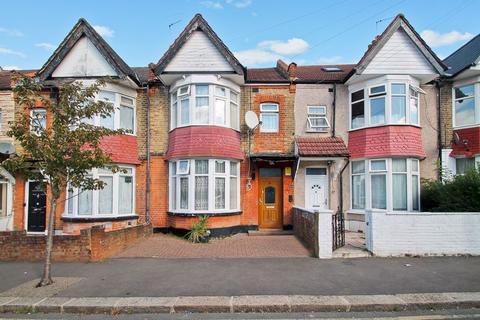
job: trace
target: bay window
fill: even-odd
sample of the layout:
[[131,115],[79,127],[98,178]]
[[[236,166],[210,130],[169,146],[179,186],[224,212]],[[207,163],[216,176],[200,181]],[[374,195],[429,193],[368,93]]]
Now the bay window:
[[179,160],[170,162],[170,211],[181,213],[204,213],[227,212],[234,212],[239,210],[239,162],[220,159],[189,159],[187,160]]
[[135,205],[135,170],[133,167],[121,166],[119,171],[114,173],[109,168],[93,169],[90,174],[90,177],[101,180],[104,184],[104,188],[96,190],[84,190],[80,188],[75,188],[70,185],[67,189],[66,210],[65,215],[69,217],[86,217],[90,218],[101,217],[114,217],[135,214],[134,203]]
[[174,89],[171,93],[171,129],[184,126],[195,125],[217,125],[230,127],[239,131],[240,122],[238,93],[227,87],[223,86],[206,83],[199,83],[181,86]]
[[369,87],[368,91],[368,95],[365,99],[365,88],[351,92],[350,97],[350,128],[354,129],[387,124],[402,124],[419,125],[419,94],[424,92],[421,89],[407,82],[385,81],[386,82]]
[[418,159],[408,158],[390,158],[386,159],[376,159],[352,161],[351,166],[351,209],[356,210],[373,209],[393,211],[419,211],[420,207],[420,182],[419,163]]
[[476,118],[478,111],[476,111],[475,94],[475,84],[467,84],[469,85],[459,86],[454,88],[454,126],[463,126],[472,125],[477,123]]

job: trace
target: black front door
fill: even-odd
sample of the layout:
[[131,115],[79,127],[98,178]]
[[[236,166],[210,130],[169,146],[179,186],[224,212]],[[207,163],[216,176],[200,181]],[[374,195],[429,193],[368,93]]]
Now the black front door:
[[37,182],[29,181],[28,209],[28,213],[27,230],[33,232],[41,232],[45,231],[46,227],[46,194],[44,190],[44,184]]

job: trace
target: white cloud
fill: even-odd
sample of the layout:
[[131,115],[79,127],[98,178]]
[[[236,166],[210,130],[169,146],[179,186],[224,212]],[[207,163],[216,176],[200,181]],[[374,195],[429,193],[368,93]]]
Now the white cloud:
[[37,47],[42,48],[48,51],[50,51],[54,50],[56,46],[50,43],[42,42],[44,43],[38,43],[34,45]]
[[10,36],[19,37],[23,37],[24,35],[23,33],[18,30],[14,29],[9,29],[1,27],[0,28],[0,33],[2,33],[6,34]]
[[426,42],[429,46],[434,47],[438,47],[450,45],[462,41],[469,40],[474,37],[474,34],[468,33],[470,32],[461,33],[457,31],[453,31],[446,33],[442,34],[432,30],[423,30],[420,35]]
[[310,46],[305,40],[298,38],[293,38],[286,41],[286,42],[275,40],[262,41],[257,45],[261,48],[267,49],[275,53],[283,55],[292,55],[299,54],[303,53],[308,50]]
[[319,57],[317,61],[320,64],[336,64],[340,63],[343,59],[343,57],[339,56],[332,56],[330,57]]
[[0,54],[13,55],[18,56],[24,58],[27,56],[24,53],[16,51],[6,48],[4,48],[0,47]]
[[216,1],[212,1],[208,0],[207,1],[203,1],[199,2],[204,6],[211,9],[223,9],[223,6],[220,2]]
[[110,28],[106,26],[105,26],[96,25],[92,27],[101,35],[99,36],[106,37],[113,37],[114,35],[114,31]]
[[17,66],[11,65],[8,65],[0,67],[4,70],[17,70],[21,69]]
[[251,5],[252,4],[252,0],[226,0],[226,3],[232,5],[237,8],[242,9],[247,7]]
[[282,56],[272,52],[266,50],[258,49],[248,49],[250,50],[238,51],[233,54],[245,65],[249,66],[269,63],[276,62],[277,60],[282,58]]

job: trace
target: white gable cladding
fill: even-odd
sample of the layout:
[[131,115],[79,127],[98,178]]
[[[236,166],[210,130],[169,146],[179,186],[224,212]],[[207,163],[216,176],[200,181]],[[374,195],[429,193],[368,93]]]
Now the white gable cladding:
[[166,72],[197,71],[233,71],[233,69],[222,54],[208,38],[204,32],[200,31],[194,31],[190,37],[173,58],[164,70]]
[[83,37],[74,46],[55,70],[52,75],[53,78],[58,77],[74,77],[97,76],[117,76],[117,73],[87,37]]
[[436,72],[429,62],[416,46],[402,28],[396,30],[389,40],[385,44],[370,62],[362,73],[367,74],[435,74]]

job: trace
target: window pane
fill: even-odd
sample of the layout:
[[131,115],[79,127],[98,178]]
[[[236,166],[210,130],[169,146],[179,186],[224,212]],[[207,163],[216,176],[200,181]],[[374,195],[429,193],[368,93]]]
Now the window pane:
[[188,209],[188,177],[183,177],[181,178],[180,179],[180,209]]
[[67,212],[69,215],[73,214],[73,209],[74,195],[74,191],[72,187],[69,187],[68,189],[67,200],[68,204],[68,208]]
[[171,118],[172,128],[172,129],[176,127],[177,125],[177,104],[176,102],[172,104]]
[[273,187],[266,187],[264,193],[265,191],[265,204],[275,204],[275,188]]
[[306,168],[306,175],[326,175],[326,168]]
[[405,84],[392,84],[392,94],[404,94],[406,93],[406,89]]
[[185,99],[181,100],[181,120],[180,120],[182,125],[186,125],[189,124],[190,119],[189,114],[189,99]]
[[455,101],[455,125],[465,125],[474,124],[475,122],[475,103],[474,98],[469,98],[467,99],[463,99]]
[[208,96],[209,94],[209,86],[207,85],[196,85],[196,95],[203,95]]
[[372,208],[377,209],[386,209],[386,175],[372,175],[371,178],[371,192]]
[[46,128],[46,110],[40,109],[36,109],[38,110],[33,110],[31,116],[31,122],[32,128],[38,129],[36,130],[32,130],[35,131],[40,132],[41,130]]
[[99,91],[98,97],[102,100],[114,103],[115,101],[115,93],[107,91]]
[[473,158],[457,158],[456,161],[456,173],[459,174],[463,174],[470,170],[474,169],[475,167],[475,158],[471,157]]
[[99,205],[98,203],[99,209],[99,214],[112,214],[113,212],[113,177],[107,177],[103,176],[105,177],[100,177],[100,180],[105,183],[104,188],[99,190],[98,197]]
[[406,121],[406,100],[405,96],[392,96],[392,122],[397,123],[405,123]]
[[419,122],[418,103],[418,98],[412,97],[410,99],[410,122],[413,124],[418,124]]
[[226,97],[226,89],[223,87],[216,86],[215,89],[215,95],[223,97]]
[[174,176],[171,180],[171,206],[172,210],[174,210],[176,209],[177,199],[177,193],[176,186],[177,178],[175,177]]
[[129,130],[133,132],[134,128],[134,110],[132,107],[122,106],[124,105],[120,106],[120,128]]
[[184,87],[179,88],[179,93],[177,94],[182,95],[188,94],[189,88],[188,86],[184,86]]
[[262,131],[270,131],[275,132],[273,131],[278,131],[278,114],[276,113],[262,113],[261,118],[262,124],[261,122],[261,127]]
[[114,129],[114,115],[113,111],[110,115],[104,118],[102,117],[100,117],[100,126],[106,128],[110,129]]
[[325,115],[326,113],[326,108],[323,106],[309,106],[308,109],[308,114],[321,115]]
[[458,99],[463,98],[469,96],[473,96],[474,94],[474,85],[472,84],[473,85],[469,85],[455,88],[455,99]]
[[308,117],[309,121],[309,126],[314,129],[320,129],[329,127],[326,117],[310,116]]
[[385,86],[386,85],[380,85],[382,86],[378,86],[370,88],[370,94],[375,94],[384,93],[386,91]]
[[371,160],[371,170],[374,171],[385,171],[386,169],[386,160]]
[[351,96],[351,101],[353,102],[355,101],[364,99],[364,91],[363,89],[352,93]]
[[231,103],[230,106],[230,122],[231,127],[238,130],[240,128],[239,119],[238,105]]
[[238,200],[237,191],[238,190],[237,179],[236,177],[231,177],[230,180],[230,209],[237,209],[238,207],[238,203],[237,205]]
[[129,214],[133,213],[133,180],[131,176],[119,176],[119,195],[118,208],[119,214]]
[[238,164],[237,162],[230,162],[230,175],[235,176],[239,175],[238,174],[237,172]]
[[126,96],[121,96],[121,104],[123,104],[133,106],[133,99],[125,97]]
[[419,189],[418,185],[419,181],[419,176],[417,175],[412,175],[412,209],[416,211],[420,210],[419,209],[419,198],[420,200],[419,193]]
[[278,105],[276,104],[262,104],[261,107],[261,111],[265,111],[265,112],[269,111],[274,112],[278,112]]
[[225,161],[215,161],[215,173],[225,173]]
[[226,123],[225,118],[226,110],[226,101],[224,100],[219,99],[215,99],[215,103],[214,120],[215,124],[220,124],[224,125]]
[[362,173],[362,175],[356,175],[352,176],[352,208],[355,209],[364,209],[365,207],[365,177]]
[[224,209],[225,207],[225,178],[215,178],[215,209]]
[[178,161],[178,173],[181,174],[188,174],[189,172],[189,161],[187,160],[182,160]]
[[355,161],[353,162],[352,163],[352,173],[364,173],[365,171],[365,162],[363,161]]
[[407,175],[405,174],[393,174],[392,178],[393,202],[393,209],[396,210],[407,210]]
[[260,177],[280,177],[282,176],[282,172],[280,168],[260,168],[259,171]]
[[208,174],[208,160],[195,160],[195,173],[198,174]]
[[395,172],[406,172],[407,170],[407,168],[406,159],[392,159],[392,171]]
[[208,210],[208,176],[196,176],[195,179],[195,210]]
[[205,124],[209,123],[209,98],[207,97],[196,97],[195,115],[195,119],[196,123]]
[[385,98],[375,98],[377,99],[372,99],[370,100],[371,116],[370,114],[371,119],[371,121],[370,119],[371,124],[380,124],[385,122]]
[[352,127],[353,129],[358,128],[364,126],[364,121],[365,123],[364,116],[364,101],[363,101],[356,103],[352,104]]
[[419,161],[415,159],[413,159],[411,160],[412,168],[411,170],[414,172],[418,172],[419,170]]
[[238,94],[234,92],[230,91],[230,97],[231,101],[232,101],[238,104]]
[[80,192],[78,196],[78,214],[81,215],[92,215],[92,207],[93,191],[91,190],[80,190]]

